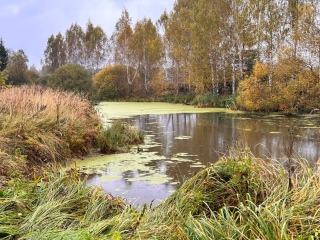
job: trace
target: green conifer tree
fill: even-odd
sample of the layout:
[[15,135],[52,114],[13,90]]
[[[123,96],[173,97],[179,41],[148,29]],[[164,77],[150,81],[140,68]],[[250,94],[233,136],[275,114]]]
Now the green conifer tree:
[[0,36],[0,71],[3,71],[6,67],[7,66],[9,57],[8,56],[8,52],[4,45],[4,42],[2,38]]

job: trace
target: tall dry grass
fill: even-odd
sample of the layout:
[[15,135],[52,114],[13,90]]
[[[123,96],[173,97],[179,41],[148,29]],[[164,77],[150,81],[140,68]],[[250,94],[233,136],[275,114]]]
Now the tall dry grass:
[[96,138],[101,127],[101,123],[99,117],[90,103],[85,96],[78,94],[49,89],[37,86],[24,86],[20,87],[7,89],[0,91],[0,148],[2,152],[0,155],[0,175],[6,174],[10,174],[18,167],[24,169],[30,167],[30,163],[40,165],[44,163],[61,161],[73,156],[79,156],[87,154],[92,150],[96,143]]

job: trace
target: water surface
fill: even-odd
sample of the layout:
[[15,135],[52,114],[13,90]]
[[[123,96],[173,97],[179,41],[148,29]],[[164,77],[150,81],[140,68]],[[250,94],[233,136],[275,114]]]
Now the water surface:
[[250,113],[227,111],[220,109],[199,109],[188,106],[159,103],[103,103],[98,110],[104,114],[106,123],[112,118],[124,118],[125,122],[136,125],[146,135],[145,144],[132,148],[130,153],[93,157],[77,163],[89,176],[88,185],[100,185],[114,196],[126,197],[128,204],[140,204],[144,202],[150,202],[155,199],[163,200],[179,187],[182,182],[207,166],[217,161],[223,153],[227,153],[229,148],[239,144],[249,146],[256,157],[266,158],[285,159],[285,148],[288,144],[287,131],[295,132],[296,138],[294,147],[296,158],[303,157],[314,163],[319,159],[319,146],[320,124],[318,115],[305,115],[297,117],[287,117],[279,114],[263,115]]

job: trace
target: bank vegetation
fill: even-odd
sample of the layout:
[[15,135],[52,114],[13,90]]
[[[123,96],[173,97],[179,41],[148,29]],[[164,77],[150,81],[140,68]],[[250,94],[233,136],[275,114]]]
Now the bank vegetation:
[[195,176],[187,181],[171,196],[156,207],[152,206],[153,202],[142,206],[142,211],[124,203],[124,199],[113,197],[99,187],[88,187],[85,183],[85,178],[76,168],[66,173],[49,169],[43,175],[35,177],[33,182],[27,183],[20,179],[9,182],[7,187],[0,192],[0,237],[7,239],[185,239],[259,239],[267,240],[292,239],[318,239],[320,218],[319,213],[320,181],[318,172],[311,168],[305,159],[299,159],[295,160],[290,182],[287,167],[276,162],[268,163],[253,156],[247,148],[232,150],[217,163],[200,172]]
[[21,87],[13,87],[0,90],[0,137],[1,141],[0,148],[0,175],[10,177],[17,176],[21,173],[27,174],[33,172],[35,168],[40,168],[47,165],[63,163],[72,158],[81,157],[92,153],[96,150],[105,153],[111,153],[124,149],[131,144],[143,142],[143,137],[140,132],[136,128],[116,122],[110,127],[104,127],[104,124],[91,103],[85,95],[76,93],[55,90],[38,86],[23,86]]

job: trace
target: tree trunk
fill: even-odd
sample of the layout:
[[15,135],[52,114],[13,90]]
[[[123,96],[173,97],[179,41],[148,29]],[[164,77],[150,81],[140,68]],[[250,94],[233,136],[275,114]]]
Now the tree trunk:
[[235,85],[236,79],[235,64],[235,55],[233,55],[232,70],[232,95],[235,95]]

